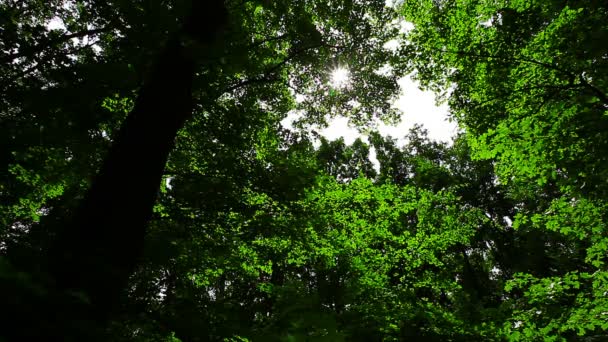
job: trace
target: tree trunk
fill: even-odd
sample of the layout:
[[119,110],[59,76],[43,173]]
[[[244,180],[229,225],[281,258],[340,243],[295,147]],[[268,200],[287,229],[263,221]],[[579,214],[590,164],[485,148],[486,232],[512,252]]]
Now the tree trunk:
[[[30,267],[48,273],[50,281],[42,280],[17,262],[13,271],[8,264],[0,263],[0,286],[4,305],[0,318],[4,322],[0,337],[0,341],[34,340],[59,341],[80,341],[105,340],[104,331],[116,308],[142,253],[147,224],[151,217],[167,158],[174,145],[176,134],[192,114],[192,88],[195,65],[193,54],[183,42],[197,42],[199,47],[212,49],[227,23],[227,12],[223,0],[192,0],[192,7],[181,31],[169,38],[150,74],[141,88],[134,107],[123,124],[95,180],[73,218],[63,220],[46,254],[46,260],[39,260],[40,267]],[[16,275],[7,278],[8,273]]]
[[57,242],[50,252],[50,269],[59,289],[77,292],[88,297],[98,313],[105,313],[114,302],[124,288],[142,250],[146,225],[150,218],[166,161],[177,132],[191,114],[193,62],[186,57],[178,39],[173,38],[167,44],[151,76],[141,90],[134,107],[123,124],[116,140],[75,218],[58,237]]
[[[192,107],[192,84],[195,64],[190,57],[181,39],[186,34],[195,39],[204,47],[210,47],[224,26],[226,18],[223,1],[215,0],[206,13],[196,12],[186,21],[184,31],[169,39],[148,79],[144,82],[133,108],[123,125],[93,184],[76,215],[60,234],[49,252],[49,270],[59,293],[72,294],[83,303],[85,313],[74,310],[82,318],[100,322],[106,321],[117,305],[142,252],[147,223],[150,219],[168,156],[173,147],[177,132],[191,115]],[[193,37],[192,30],[201,20],[207,31],[198,31]],[[217,13],[218,8],[224,13]]]

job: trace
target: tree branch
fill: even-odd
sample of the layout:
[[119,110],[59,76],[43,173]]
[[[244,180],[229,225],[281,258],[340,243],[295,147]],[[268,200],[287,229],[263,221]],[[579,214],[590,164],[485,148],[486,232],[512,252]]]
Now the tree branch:
[[65,34],[55,39],[51,39],[51,40],[45,43],[40,43],[35,46],[23,49],[15,53],[0,58],[0,63],[11,63],[18,58],[23,57],[37,53],[41,51],[54,45],[60,44],[68,41],[74,38],[80,38],[101,33],[110,31],[111,27],[105,27],[101,28],[81,31],[69,34]]
[[247,48],[250,49],[258,47],[264,44],[265,43],[278,40],[281,40],[290,36],[288,35],[290,34],[286,33],[281,35],[273,37],[272,37],[258,41],[256,41],[249,45],[248,46]]
[[299,56],[303,52],[312,49],[320,47],[325,46],[324,44],[318,44],[312,46],[304,47],[296,50],[280,62],[272,66],[262,73],[262,76],[252,78],[240,81],[240,82],[226,88],[222,93],[230,92],[239,88],[250,84],[270,82],[278,81],[278,78],[269,78],[270,75],[289,62]]
[[486,54],[477,54],[460,51],[456,51],[440,50],[441,53],[444,53],[460,55],[464,55],[472,57],[477,57],[491,59],[496,59],[511,62],[528,63],[544,67],[545,68],[557,71],[570,77],[571,80],[578,79],[581,85],[589,90],[594,94],[606,105],[608,105],[608,95],[598,88],[587,81],[582,74],[578,75],[571,71],[559,67],[553,64],[541,62],[536,60],[525,58],[505,57]]

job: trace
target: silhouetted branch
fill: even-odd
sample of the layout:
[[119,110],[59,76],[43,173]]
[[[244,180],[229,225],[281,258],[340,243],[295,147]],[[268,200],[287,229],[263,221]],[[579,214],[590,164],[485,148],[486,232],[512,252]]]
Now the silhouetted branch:
[[587,81],[583,75],[578,75],[571,71],[561,68],[556,65],[526,58],[506,57],[487,54],[478,54],[459,51],[454,51],[440,50],[441,53],[453,54],[466,56],[500,60],[509,62],[526,63],[537,65],[549,69],[554,70],[568,76],[571,80],[578,79],[581,85],[589,90],[599,98],[604,104],[608,105],[608,96],[601,90]]
[[108,27],[103,27],[103,28],[87,30],[77,32],[63,35],[55,39],[51,39],[51,40],[45,43],[41,43],[36,45],[32,47],[22,49],[15,53],[0,58],[0,62],[5,63],[12,63],[15,59],[31,55],[39,52],[45,49],[68,41],[74,38],[80,38],[105,32],[107,32],[112,28]]
[[222,93],[229,92],[247,85],[258,83],[274,82],[280,80],[277,78],[269,78],[270,75],[288,63],[292,60],[300,56],[301,53],[309,50],[321,47],[340,48],[340,47],[333,46],[322,43],[297,49],[288,56],[285,59],[269,68],[261,74],[262,76],[252,78],[240,81],[240,82],[226,88]]

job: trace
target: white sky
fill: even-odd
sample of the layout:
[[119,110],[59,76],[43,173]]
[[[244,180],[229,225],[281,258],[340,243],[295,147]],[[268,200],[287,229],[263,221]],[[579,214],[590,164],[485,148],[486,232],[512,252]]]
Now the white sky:
[[[405,143],[403,138],[415,124],[419,124],[428,130],[429,138],[438,141],[451,142],[452,138],[458,133],[458,127],[456,123],[448,121],[448,107],[445,103],[436,107],[435,96],[431,91],[423,91],[418,88],[418,83],[409,77],[404,77],[398,82],[401,89],[401,94],[395,102],[393,106],[402,112],[401,121],[397,126],[389,126],[381,122],[378,125],[378,131],[384,136],[390,136],[397,139],[401,146]],[[347,118],[339,117],[332,120],[328,127],[319,131],[321,135],[330,140],[334,140],[343,137],[346,144],[350,144],[360,136],[362,140],[367,141],[366,137],[362,136],[355,128],[349,127]],[[288,126],[287,122],[284,123]]]
[[[399,79],[400,95],[392,105],[401,112],[401,122],[395,126],[389,126],[379,121],[377,129],[381,135],[396,138],[400,147],[405,144],[404,136],[417,124],[423,126],[428,132],[429,139],[450,143],[459,130],[457,123],[448,121],[448,115],[449,109],[447,104],[436,105],[435,96],[432,92],[420,90],[418,82],[407,76]],[[368,142],[367,137],[361,135],[356,129],[349,127],[347,118],[339,117],[332,120],[327,128],[320,130],[320,134],[331,141],[343,137],[346,144],[350,144],[359,137],[364,141]],[[341,87],[348,83],[348,70],[343,68],[337,68],[332,75],[333,86]],[[398,19],[394,24],[399,25],[402,35],[415,28],[413,24],[402,19]],[[384,47],[388,50],[395,50],[403,41],[395,39],[386,43]],[[403,0],[386,0],[386,6],[393,7]],[[290,123],[295,117],[290,115],[287,119],[282,122],[285,127],[290,127]],[[372,147],[370,158],[375,159],[375,152]]]
[[[398,145],[403,146],[406,142],[404,137],[414,125],[418,124],[427,130],[430,139],[450,143],[459,130],[457,123],[448,121],[448,107],[445,103],[437,107],[434,92],[420,90],[417,83],[408,76],[398,80],[401,92],[393,106],[401,111],[401,122],[395,126],[390,126],[378,121],[378,130],[382,136],[390,136],[397,139]],[[361,138],[364,142],[369,142],[367,136],[362,135],[354,128],[349,126],[347,117],[337,117],[330,121],[329,126],[317,131],[324,137],[332,141],[342,137],[346,144],[352,144],[357,138]],[[291,129],[291,123],[298,117],[297,113],[292,113],[280,123],[285,127]],[[371,146],[369,158],[378,172],[379,166],[375,149]],[[334,78],[340,78],[339,83],[345,83],[341,75],[333,75]],[[318,148],[320,142],[316,141],[312,143]]]

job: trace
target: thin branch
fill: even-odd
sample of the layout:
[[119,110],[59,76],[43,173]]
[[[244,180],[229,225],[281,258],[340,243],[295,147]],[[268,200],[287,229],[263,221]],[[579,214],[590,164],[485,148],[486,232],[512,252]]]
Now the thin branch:
[[247,46],[248,49],[252,49],[260,46],[266,43],[278,40],[281,40],[290,36],[288,35],[290,34],[286,33],[278,36],[272,37],[258,41],[253,42],[253,43]]
[[[580,84],[574,84],[570,83],[565,85],[539,85],[514,89],[514,90],[505,96],[508,101],[512,98],[518,93],[533,90],[539,89],[546,90],[553,90],[553,93],[556,93],[560,91],[565,91],[572,90],[583,87],[583,85],[579,83]],[[495,97],[486,100],[476,104],[474,108],[482,108],[488,103],[503,100],[506,98],[500,97]]]
[[0,63],[11,63],[18,58],[23,57],[37,53],[45,49],[68,41],[74,38],[80,38],[101,33],[110,31],[111,27],[103,27],[103,28],[87,30],[77,32],[63,35],[55,39],[53,39],[45,43],[41,43],[35,46],[29,48],[25,48],[15,53],[0,58]]
[[[33,72],[37,70],[40,66],[45,64],[53,60],[53,56],[45,56],[39,60],[35,62],[35,64],[25,69],[14,75],[6,82],[2,82],[5,90],[13,83]],[[75,54],[83,50],[91,47],[98,43],[98,41],[94,41],[81,46],[71,50],[67,51],[66,55],[70,55]]]
[[295,58],[300,56],[301,53],[308,50],[320,47],[325,46],[324,44],[318,44],[316,45],[310,46],[298,49],[283,60],[269,68],[261,74],[262,76],[244,80],[238,83],[233,85],[226,88],[222,93],[226,93],[247,85],[257,83],[273,82],[280,80],[277,78],[269,78],[270,75]]
[[222,93],[226,93],[251,84],[260,83],[264,83],[268,82],[269,83],[274,82],[280,80],[277,78],[267,78],[265,75],[264,77],[248,79],[242,81],[226,88],[224,90]]
[[591,84],[585,79],[583,75],[578,75],[571,71],[563,69],[553,64],[541,62],[536,60],[525,58],[505,57],[486,54],[477,54],[460,51],[454,51],[440,50],[441,53],[446,53],[450,54],[463,55],[474,57],[486,58],[491,59],[491,58],[511,62],[528,63],[540,66],[557,71],[568,76],[571,80],[578,79],[581,85],[589,90],[594,94],[606,105],[608,105],[608,97],[602,90]]
[[581,84],[587,88],[593,93],[606,105],[608,105],[608,96],[598,88],[591,84],[585,79],[583,75],[579,75],[579,80],[580,84]]

